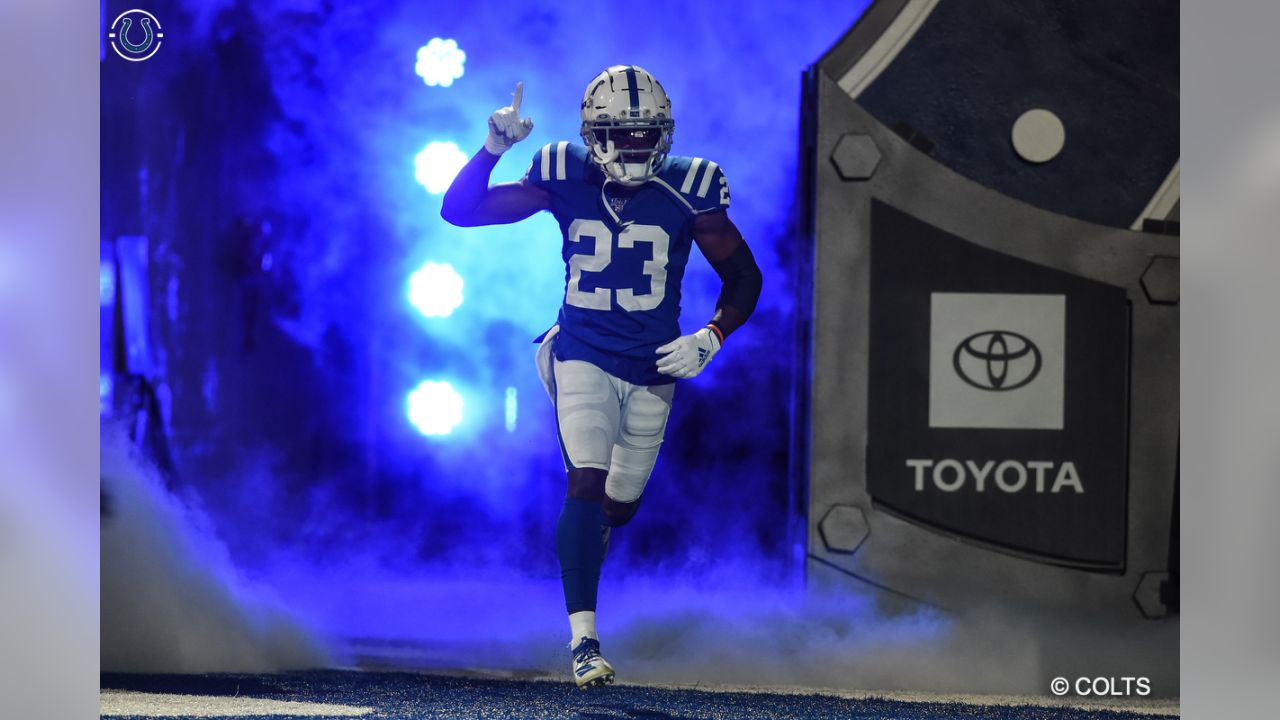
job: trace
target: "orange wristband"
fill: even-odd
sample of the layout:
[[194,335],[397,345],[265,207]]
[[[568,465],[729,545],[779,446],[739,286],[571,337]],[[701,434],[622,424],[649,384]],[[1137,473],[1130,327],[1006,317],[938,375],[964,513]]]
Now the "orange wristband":
[[716,335],[722,347],[725,340],[725,336],[723,330],[713,323],[708,323],[706,327],[710,328]]

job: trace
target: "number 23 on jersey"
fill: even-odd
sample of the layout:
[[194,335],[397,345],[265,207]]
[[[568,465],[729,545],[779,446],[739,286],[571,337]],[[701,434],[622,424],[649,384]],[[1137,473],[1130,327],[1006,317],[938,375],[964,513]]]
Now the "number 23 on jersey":
[[[655,309],[662,303],[665,293],[670,236],[659,225],[629,224],[616,235],[600,220],[576,219],[570,224],[567,235],[571,243],[582,242],[584,238],[595,238],[594,250],[591,254],[581,253],[572,255],[569,260],[569,277],[566,290],[566,303],[580,308],[609,311],[615,298],[619,307],[627,311],[646,311]],[[602,273],[611,263],[615,239],[617,248],[634,248],[639,243],[649,243],[652,247],[652,259],[644,262],[642,272],[649,280],[649,293],[636,294],[630,287],[614,289],[598,287],[591,291],[581,291],[580,284],[583,273]]]

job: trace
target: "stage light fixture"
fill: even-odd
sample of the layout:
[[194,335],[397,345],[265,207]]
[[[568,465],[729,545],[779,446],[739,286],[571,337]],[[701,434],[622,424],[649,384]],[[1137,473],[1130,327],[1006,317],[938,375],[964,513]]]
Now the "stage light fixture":
[[409,302],[427,318],[448,318],[463,302],[463,279],[450,264],[427,262],[410,276],[408,295]]
[[411,423],[425,436],[444,436],[450,434],[463,420],[464,398],[447,381],[427,380],[419,384],[407,397],[407,415]]
[[432,39],[424,46],[418,49],[415,67],[415,72],[427,86],[450,87],[456,79],[463,77],[466,54],[453,39],[437,38]]
[[415,158],[415,176],[418,182],[424,186],[429,194],[440,194],[446,191],[456,175],[467,162],[468,157],[454,142],[429,142]]

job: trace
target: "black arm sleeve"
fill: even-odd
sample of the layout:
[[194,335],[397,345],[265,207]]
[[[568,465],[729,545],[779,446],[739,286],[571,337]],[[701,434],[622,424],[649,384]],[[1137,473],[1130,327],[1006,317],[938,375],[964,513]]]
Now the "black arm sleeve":
[[743,322],[754,311],[762,289],[762,275],[746,242],[741,242],[727,258],[711,264],[724,285],[717,301],[717,309],[730,307],[741,313]]

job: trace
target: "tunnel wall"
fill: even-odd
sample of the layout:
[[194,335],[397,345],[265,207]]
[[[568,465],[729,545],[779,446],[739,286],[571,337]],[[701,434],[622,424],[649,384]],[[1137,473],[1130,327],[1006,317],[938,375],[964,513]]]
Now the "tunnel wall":
[[[956,32],[947,33],[957,2],[879,2],[807,75],[802,177],[811,243],[807,385],[808,559],[811,575],[871,588],[906,601],[948,607],[995,602],[1118,618],[1162,618],[1175,606],[1169,572],[1177,474],[1178,402],[1178,241],[1174,216],[1150,217],[1144,232],[1129,229],[1176,172],[1176,114],[1148,118],[1148,136],[1173,137],[1172,157],[1163,140],[1117,146],[1107,157],[1090,140],[1107,134],[1065,116],[1066,144],[1048,163],[1028,163],[1008,141],[1013,120],[1065,86],[1058,80],[1093,73],[1105,87],[1112,69],[1089,70],[1098,43],[1059,32],[1063,48],[1031,51],[1016,43],[989,65],[966,66],[1000,88],[993,62],[1018,68],[1003,74],[1012,88],[1038,77],[1045,89],[969,96],[945,92],[967,68],[939,67],[934,88],[899,82],[902,93],[930,94],[931,101],[913,114],[910,98],[891,99],[898,66],[910,66],[913,78],[945,56],[936,47],[913,51],[911,47],[973,36],[972,17]],[[972,104],[956,112],[988,120],[983,135],[935,131],[943,96]],[[1110,119],[1139,117],[1158,93],[1143,95],[1123,109],[1082,89],[1071,102],[1107,106]],[[1080,153],[1094,153],[1095,185],[1074,198],[1059,197],[1079,185]],[[1169,68],[1156,59],[1137,64],[1163,83]],[[1119,179],[1130,188],[1124,193],[1095,192]],[[1117,169],[1147,167],[1141,182]],[[1065,11],[1082,11],[1079,3],[1056,3]],[[1011,182],[1009,167],[1030,179]],[[870,77],[849,77],[858,66]]]

